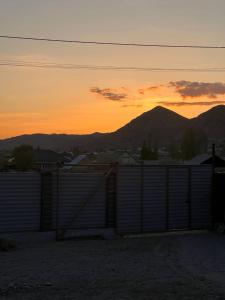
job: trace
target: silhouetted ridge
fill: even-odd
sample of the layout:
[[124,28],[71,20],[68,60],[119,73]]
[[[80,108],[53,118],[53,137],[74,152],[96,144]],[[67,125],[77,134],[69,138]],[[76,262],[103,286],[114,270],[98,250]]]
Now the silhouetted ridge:
[[225,105],[219,105],[217,106],[212,108],[206,112],[202,113],[197,118],[193,118],[191,121],[194,127],[200,128],[200,129],[204,131],[206,135],[210,138],[218,139],[225,138]]
[[204,131],[208,137],[218,139],[225,138],[225,105],[219,105],[201,114],[197,117],[192,119],[188,119],[168,109],[161,106],[157,106],[151,110],[144,113],[132,120],[127,124],[114,132],[104,134],[96,132],[96,133],[85,135],[49,134],[43,134],[23,135],[3,140],[0,141],[0,149],[11,149],[22,144],[29,144],[35,147],[37,147],[59,151],[66,150],[70,150],[75,147],[78,147],[82,150],[90,151],[95,150],[99,150],[113,148],[113,149],[124,148],[140,147],[144,140],[153,142],[159,145],[165,145],[180,138],[186,128],[191,127],[194,129]]

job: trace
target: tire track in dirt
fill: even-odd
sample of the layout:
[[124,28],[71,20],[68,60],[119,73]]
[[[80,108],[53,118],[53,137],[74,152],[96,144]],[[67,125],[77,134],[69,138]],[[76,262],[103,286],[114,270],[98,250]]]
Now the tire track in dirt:
[[[201,271],[201,261],[197,261],[193,262],[193,258],[190,252],[188,254],[188,260],[185,258],[186,254],[184,250],[184,246],[182,242],[182,237],[176,236],[171,236],[162,238],[157,246],[154,251],[157,251],[153,254],[156,256],[160,256],[165,266],[165,272],[170,276],[169,280],[175,284],[178,285],[179,289],[184,290],[189,295],[195,293],[196,296],[203,297],[202,299],[225,299],[225,294],[224,290],[214,277],[214,281],[209,275],[208,277],[208,272]],[[190,299],[196,299],[194,298],[187,298]]]

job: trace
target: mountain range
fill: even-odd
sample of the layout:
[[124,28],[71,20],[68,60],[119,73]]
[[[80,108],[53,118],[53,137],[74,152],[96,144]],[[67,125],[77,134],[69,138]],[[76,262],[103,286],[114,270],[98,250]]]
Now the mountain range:
[[192,128],[196,130],[204,132],[209,139],[225,139],[225,105],[218,105],[194,118],[190,119],[184,117],[171,110],[158,106],[142,114],[114,132],[108,133],[96,133],[84,135],[50,134],[40,134],[22,135],[6,139],[0,140],[0,150],[10,150],[19,145],[24,144],[29,144],[34,147],[38,147],[46,149],[50,149],[58,151],[70,150],[77,147],[87,151],[92,150],[112,149],[138,147],[142,144],[144,139],[149,139],[149,137],[160,145],[165,145],[172,141],[178,140],[187,128]]

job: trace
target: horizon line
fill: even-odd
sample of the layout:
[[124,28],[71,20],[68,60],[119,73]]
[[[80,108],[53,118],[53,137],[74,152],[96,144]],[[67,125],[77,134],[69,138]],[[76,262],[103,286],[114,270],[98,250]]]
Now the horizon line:
[[0,142],[5,140],[23,136],[42,135],[54,135],[81,136],[87,135],[102,134],[108,134],[113,133],[122,128],[137,118],[148,112],[150,112],[154,110],[160,108],[164,108],[162,109],[167,110],[173,112],[173,113],[182,117],[188,120],[190,120],[194,119],[216,107],[223,106],[225,107],[225,105],[223,104],[218,104],[220,105],[215,105],[194,117],[190,118],[186,117],[181,114],[176,112],[172,109],[170,109],[166,107],[163,105],[157,105],[153,108],[149,110],[145,111],[139,115],[129,121],[125,124],[113,131],[109,132],[102,132],[96,131],[89,133],[77,134],[75,133],[55,133],[57,132],[47,133],[40,132],[32,133],[22,133],[18,135],[6,137],[4,138],[0,138]]

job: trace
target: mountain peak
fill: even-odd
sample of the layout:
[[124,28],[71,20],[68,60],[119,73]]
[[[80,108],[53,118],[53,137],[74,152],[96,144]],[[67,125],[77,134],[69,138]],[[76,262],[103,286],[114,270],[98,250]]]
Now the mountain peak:
[[176,117],[183,120],[187,119],[174,111],[169,109],[162,106],[157,106],[152,109],[144,113],[142,113],[144,114],[138,117],[140,117],[145,115],[159,117],[159,118],[163,117],[167,117],[172,118]]
[[201,129],[204,131],[208,138],[217,139],[219,139],[224,138],[225,134],[225,105],[218,105],[201,114],[197,117],[193,119],[192,120],[192,124],[196,127]]
[[142,144],[143,140],[149,138],[150,136],[160,144],[164,142],[166,143],[173,137],[180,135],[181,131],[185,129],[187,126],[188,119],[180,115],[173,111],[168,109],[161,106],[157,106],[150,110],[145,112],[137,117],[121,128],[114,132],[119,138],[121,146],[131,142],[134,144]]
[[224,111],[225,113],[225,105],[220,104],[220,105],[215,106],[208,110],[208,112],[213,111],[219,112],[220,111]]
[[162,106],[158,106],[160,105],[156,106],[152,109],[150,110],[148,111],[150,112],[170,112],[175,113],[175,112]]
[[223,108],[221,109],[225,109],[225,105],[223,104],[219,104],[221,105],[213,106],[215,107],[211,108],[211,110],[214,109],[218,109],[216,108],[220,109]]
[[222,114],[224,115],[225,113],[225,105],[218,105],[216,106],[215,106],[203,113],[198,116],[197,118],[207,117],[211,117],[213,116],[217,117]]
[[161,110],[169,110],[167,109],[162,106],[158,105],[159,106],[155,106],[152,110],[152,111],[156,110],[154,111]]

